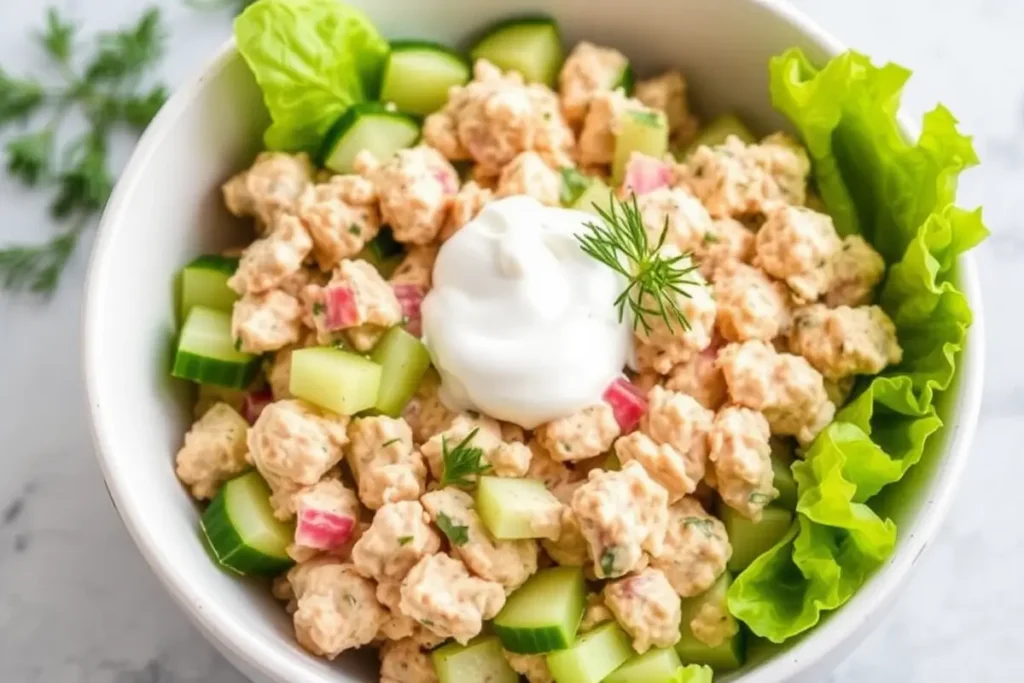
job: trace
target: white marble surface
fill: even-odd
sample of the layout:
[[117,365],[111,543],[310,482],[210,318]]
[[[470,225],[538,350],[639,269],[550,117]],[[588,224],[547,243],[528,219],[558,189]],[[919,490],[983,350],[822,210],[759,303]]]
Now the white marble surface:
[[[893,59],[915,70],[905,107],[917,117],[940,97],[974,135],[984,166],[970,173],[960,187],[963,205],[983,205],[994,236],[979,252],[988,324],[988,372],[983,414],[973,459],[947,522],[911,586],[879,630],[829,679],[834,683],[932,683],[938,681],[1016,681],[1024,667],[1024,596],[1015,565],[1024,561],[1024,529],[1015,519],[1024,465],[1016,450],[1024,440],[1024,365],[1017,361],[1024,328],[1019,303],[1024,290],[1024,225],[1014,209],[1024,187],[1024,61],[1019,58],[1020,29],[1024,26],[1024,4],[1016,0],[801,0],[796,2],[846,41],[879,59]],[[93,457],[81,390],[78,329],[86,249],[77,252],[61,293],[48,303],[0,295],[0,651],[0,682],[18,683],[241,683],[242,679],[208,646],[152,578],[109,504]],[[163,75],[173,84],[197,68],[230,31],[227,14],[199,14],[176,0],[160,0],[174,33]],[[36,69],[42,61],[28,36],[40,23],[43,3],[9,0],[0,3],[0,64],[12,70]],[[0,242],[41,239],[50,229],[42,201],[0,180]],[[90,29],[109,27],[136,15],[138,0],[59,0],[54,3],[82,18]]]

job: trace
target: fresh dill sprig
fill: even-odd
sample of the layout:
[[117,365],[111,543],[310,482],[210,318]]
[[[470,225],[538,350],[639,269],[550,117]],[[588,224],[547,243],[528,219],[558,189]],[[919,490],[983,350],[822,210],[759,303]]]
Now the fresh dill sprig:
[[683,330],[690,330],[689,322],[678,304],[677,296],[692,298],[686,287],[702,286],[700,281],[689,277],[696,269],[690,253],[670,254],[662,251],[668,232],[668,218],[656,243],[651,245],[637,202],[636,195],[632,194],[630,200],[619,200],[613,197],[608,210],[594,204],[603,224],[588,222],[589,233],[576,235],[582,249],[585,253],[622,275],[628,284],[615,300],[620,322],[625,319],[627,306],[632,313],[634,330],[641,327],[645,333],[651,333],[653,329],[648,316],[662,319],[671,332],[674,324],[679,324]]
[[483,449],[470,445],[480,429],[474,429],[460,442],[450,450],[446,437],[442,436],[443,471],[440,481],[441,488],[451,485],[461,488],[471,488],[475,481],[475,477],[490,472],[491,466],[483,461]]
[[[55,85],[34,77],[14,77],[0,67],[0,128],[46,113],[50,116],[44,126],[19,132],[5,144],[5,165],[9,174],[29,187],[42,187],[54,192],[50,210],[56,220],[65,222],[58,236],[38,244],[12,245],[0,248],[0,288],[49,295],[55,290],[65,267],[91,217],[104,207],[114,184],[108,156],[110,137],[119,128],[140,131],[148,125],[168,96],[162,84],[146,89],[139,84],[163,54],[166,36],[158,9],[145,10],[137,22],[120,30],[98,34],[91,54],[77,61],[78,26],[54,8],[48,9],[43,30],[36,35],[39,44],[57,68],[61,80]],[[59,146],[64,120],[75,111],[87,121],[85,131]]]

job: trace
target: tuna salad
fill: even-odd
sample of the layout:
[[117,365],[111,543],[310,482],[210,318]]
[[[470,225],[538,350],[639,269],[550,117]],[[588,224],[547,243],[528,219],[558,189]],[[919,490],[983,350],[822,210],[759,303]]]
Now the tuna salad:
[[[735,115],[699,118],[691,106],[686,75],[677,69],[635,75],[628,56],[612,46],[583,41],[565,50],[556,22],[544,16],[510,20],[487,29],[465,52],[423,41],[384,41],[361,14],[334,1],[304,0],[308,16],[298,16],[281,0],[259,0],[238,19],[239,47],[264,91],[273,121],[262,153],[222,185],[224,206],[252,226],[251,241],[223,253],[199,256],[181,271],[178,339],[173,375],[198,385],[195,419],[176,457],[176,476],[202,506],[201,527],[218,563],[237,574],[268,578],[304,650],[330,660],[358,648],[379,653],[381,682],[700,682],[744,664],[748,643],[777,635],[744,610],[743,577],[759,573],[815,515],[805,510],[811,486],[801,470],[848,420],[844,410],[878,376],[902,367],[908,347],[880,291],[894,257],[834,216],[805,143],[787,131],[755,135]],[[310,113],[286,112],[262,59],[275,48],[259,27],[316,21],[327,11],[347,33],[347,43],[304,48],[346,52],[349,72],[339,101]]]

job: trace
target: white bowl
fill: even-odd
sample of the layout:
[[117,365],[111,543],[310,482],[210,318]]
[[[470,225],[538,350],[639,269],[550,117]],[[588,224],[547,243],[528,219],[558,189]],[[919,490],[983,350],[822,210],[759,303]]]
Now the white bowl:
[[[373,658],[345,657],[333,664],[308,656],[295,643],[288,618],[263,585],[242,581],[218,569],[206,553],[197,533],[197,509],[173,474],[173,457],[191,420],[186,387],[170,379],[167,371],[174,326],[172,285],[177,270],[193,256],[239,241],[242,234],[223,209],[218,185],[231,174],[247,165],[259,148],[266,117],[253,79],[229,42],[199,75],[179,89],[143,136],[108,205],[92,257],[84,322],[85,370],[97,451],[114,503],[139,548],[163,583],[209,638],[237,666],[254,679],[293,683],[376,681]],[[569,42],[584,38],[621,48],[642,71],[671,65],[684,69],[699,107],[706,112],[736,111],[764,133],[786,125],[769,104],[768,59],[788,47],[801,46],[814,60],[822,60],[844,49],[834,38],[784,3],[771,0],[504,0],[362,0],[362,4],[387,36],[424,37],[454,43],[494,19],[525,11],[547,10],[557,16]],[[745,682],[820,681],[878,621],[939,526],[969,452],[980,404],[983,357],[981,303],[973,258],[965,256],[958,265],[963,288],[976,314],[955,388],[948,393],[946,437],[904,483],[900,500],[891,508],[901,533],[893,558],[843,607],[807,636],[781,650],[761,652],[737,678]]]

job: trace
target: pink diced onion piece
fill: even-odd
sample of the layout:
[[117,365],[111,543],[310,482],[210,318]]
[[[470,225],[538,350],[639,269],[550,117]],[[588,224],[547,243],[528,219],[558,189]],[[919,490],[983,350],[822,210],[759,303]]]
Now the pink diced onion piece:
[[602,399],[611,406],[614,416],[620,427],[622,433],[628,433],[634,430],[647,409],[647,400],[642,390],[631,383],[625,377],[621,377],[612,382],[602,395]]
[[273,395],[269,388],[247,392],[242,403],[242,415],[250,424],[254,424],[265,407],[274,401]]
[[359,324],[359,311],[354,291],[348,285],[338,285],[325,288],[323,292],[325,311],[324,330],[333,331],[352,327]]
[[660,188],[670,186],[672,179],[672,170],[669,164],[653,157],[634,152],[631,156],[625,169],[624,188],[638,195],[646,194]]
[[399,283],[393,285],[393,290],[403,310],[403,315],[406,320],[406,331],[418,337],[422,334],[421,306],[425,293],[420,285]]
[[457,194],[459,185],[458,178],[446,169],[440,168],[436,168],[433,173],[434,178],[441,184],[444,194],[448,195]]
[[351,536],[356,525],[356,519],[351,515],[301,505],[297,517],[297,522],[295,534],[295,544],[303,547],[327,551],[335,549],[347,543]]

